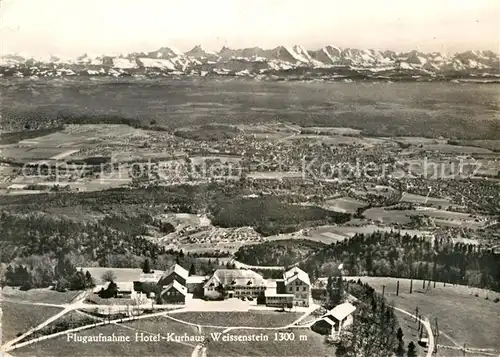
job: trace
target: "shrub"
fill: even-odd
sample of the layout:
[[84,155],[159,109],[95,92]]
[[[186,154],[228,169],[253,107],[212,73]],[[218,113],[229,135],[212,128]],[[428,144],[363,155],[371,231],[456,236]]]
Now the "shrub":
[[498,297],[493,300],[494,303],[498,303],[500,301],[500,297],[499,299]]

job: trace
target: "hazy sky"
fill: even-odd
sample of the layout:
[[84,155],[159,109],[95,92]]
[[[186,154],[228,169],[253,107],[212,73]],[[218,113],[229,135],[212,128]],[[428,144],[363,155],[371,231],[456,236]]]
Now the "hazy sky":
[[270,48],[280,44],[288,45],[301,44],[308,48],[316,48],[329,43],[342,47],[364,48],[453,52],[471,49],[489,49],[499,52],[500,28],[500,0],[246,0],[69,0],[0,0],[0,52],[4,54],[20,52],[35,55],[55,54],[72,56],[84,53],[122,53],[156,49],[161,46],[173,46],[185,52],[198,43],[208,50],[218,50],[224,45],[235,48],[258,46]]

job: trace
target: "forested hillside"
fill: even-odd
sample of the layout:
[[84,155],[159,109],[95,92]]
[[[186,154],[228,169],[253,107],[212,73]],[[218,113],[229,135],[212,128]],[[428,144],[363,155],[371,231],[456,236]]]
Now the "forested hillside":
[[281,200],[277,197],[269,197],[266,196],[257,198],[250,198],[218,200],[216,205],[212,206],[213,223],[223,227],[231,227],[250,226],[254,227],[256,231],[266,236],[297,231],[305,227],[331,224],[338,223],[343,223],[351,219],[349,214],[335,212],[312,206],[303,206],[286,203]]
[[471,285],[500,291],[500,257],[491,250],[468,244],[446,242],[441,239],[432,240],[428,238],[405,235],[394,232],[376,232],[371,235],[356,235],[351,239],[332,245],[308,258],[302,265],[309,271],[319,270],[320,275],[330,275],[328,268],[328,262],[335,261],[344,264],[344,268],[349,275],[366,275],[425,279]]
[[[298,265],[314,278],[338,274],[338,264],[343,263],[345,274],[353,276],[362,275],[425,279],[468,285],[500,291],[500,256],[491,250],[477,246],[460,243],[455,244],[439,239],[433,241],[428,238],[405,235],[394,232],[376,232],[370,235],[357,234],[351,239],[335,243],[316,251]],[[290,262],[297,256],[297,252],[301,250],[300,245],[294,248],[290,246],[285,249],[275,242],[267,242],[257,246],[242,247],[236,254],[239,260],[245,263],[254,264],[258,261],[266,265],[276,265]]]
[[307,240],[278,240],[260,244],[241,247],[236,253],[235,256],[237,260],[250,265],[261,265],[265,266],[278,265],[286,266],[294,264],[306,258],[314,253],[319,251],[325,247],[325,244],[318,242]]

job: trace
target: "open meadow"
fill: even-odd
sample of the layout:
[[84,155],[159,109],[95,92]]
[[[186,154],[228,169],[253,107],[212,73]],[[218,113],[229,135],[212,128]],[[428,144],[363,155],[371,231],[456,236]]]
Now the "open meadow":
[[[498,339],[498,331],[500,331],[500,303],[495,303],[494,298],[500,298],[500,293],[490,292],[465,286],[436,283],[436,288],[432,282],[430,288],[423,289],[422,280],[413,280],[413,293],[409,294],[410,280],[405,279],[370,277],[361,277],[362,281],[371,285],[380,294],[385,284],[385,297],[396,306],[414,314],[417,306],[421,315],[429,318],[433,328],[437,317],[440,334],[438,344],[448,346],[462,347],[465,343],[467,348],[484,349],[492,349],[500,354],[500,339]],[[398,279],[400,283],[400,289],[399,296],[396,296],[396,287]]]
[[363,234],[367,235],[378,231],[381,232],[386,232],[397,231],[404,235],[405,234],[420,236],[426,236],[430,235],[430,232],[426,230],[410,229],[398,229],[394,227],[380,226],[373,224],[363,224],[359,226],[344,225],[334,226],[320,226],[311,228],[297,232],[265,237],[265,241],[270,241],[296,239],[304,239],[318,242],[328,244],[339,242],[352,237],[357,234]]
[[218,311],[210,312],[189,312],[177,313],[171,314],[174,318],[191,323],[202,325],[222,326],[233,327],[279,327],[288,325],[299,318],[303,314],[294,312],[256,311],[234,312],[222,312]]
[[101,333],[106,336],[130,336],[130,342],[111,342],[107,343],[91,342],[86,343],[70,341],[67,335],[60,336],[55,338],[37,342],[9,352],[13,356],[21,356],[25,357],[40,356],[59,356],[92,357],[99,356],[114,357],[156,356],[163,355],[177,357],[183,357],[190,356],[196,344],[168,342],[164,340],[157,342],[147,342],[135,340],[136,333],[152,336],[158,334],[156,324],[151,325],[150,331],[142,329],[143,325],[137,328],[132,324],[130,325],[107,325],[82,331],[77,335],[86,336],[97,336]]
[[42,289],[32,289],[27,291],[23,291],[17,288],[6,286],[1,291],[2,299],[10,301],[27,303],[26,302],[40,303],[59,304],[69,303],[70,302],[82,292],[80,291],[74,291],[60,292],[46,288]]
[[2,317],[2,341],[7,342],[24,333],[31,328],[36,326],[43,322],[50,317],[58,313],[63,310],[57,307],[33,305],[18,303],[14,303],[6,301],[1,301]]
[[452,227],[462,227],[472,229],[478,229],[485,226],[488,222],[488,217],[484,216],[458,212],[448,211],[440,209],[423,207],[414,209],[407,209],[403,210],[399,209],[390,209],[382,207],[369,208],[363,212],[363,216],[371,220],[380,224],[393,225],[403,225],[411,222],[411,217],[423,217],[431,219],[437,226]]

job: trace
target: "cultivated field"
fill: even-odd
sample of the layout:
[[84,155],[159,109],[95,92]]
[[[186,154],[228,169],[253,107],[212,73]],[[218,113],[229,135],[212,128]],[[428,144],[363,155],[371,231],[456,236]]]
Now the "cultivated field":
[[[464,286],[454,286],[447,284],[445,288],[442,283],[436,283],[436,289],[432,285],[427,291],[422,288],[422,281],[414,280],[413,294],[409,294],[410,281],[406,279],[367,277],[362,277],[361,280],[368,283],[378,291],[382,293],[382,286],[385,285],[385,296],[398,307],[414,314],[417,306],[419,307],[419,313],[428,317],[433,326],[437,317],[441,334],[437,344],[462,347],[465,343],[468,348],[485,349],[494,349],[498,355],[500,351],[500,339],[498,339],[498,331],[500,331],[500,303],[492,302],[496,297],[500,297],[500,293],[489,292]],[[395,296],[397,280],[400,280],[400,296]],[[484,299],[488,295],[488,300]]]
[[413,203],[417,203],[421,204],[426,203],[435,206],[447,206],[451,203],[448,199],[432,197],[432,196],[427,197],[425,196],[404,192],[400,201],[403,202]]
[[473,229],[477,229],[482,227],[488,223],[487,217],[481,216],[475,216],[465,213],[448,211],[440,209],[421,207],[411,210],[394,210],[381,207],[367,209],[363,212],[363,216],[375,222],[381,223],[389,225],[406,224],[411,222],[410,216],[417,216],[430,218],[438,225],[450,227],[461,227]]
[[264,238],[266,241],[296,239],[304,239],[330,244],[350,238],[357,234],[371,234],[378,231],[385,232],[397,231],[404,235],[405,234],[420,236],[427,236],[431,234],[430,231],[414,229],[397,229],[393,227],[381,226],[373,224],[360,224],[362,225],[350,226],[345,225],[337,226],[320,226],[308,229],[300,230],[302,231],[286,234],[281,234]]

